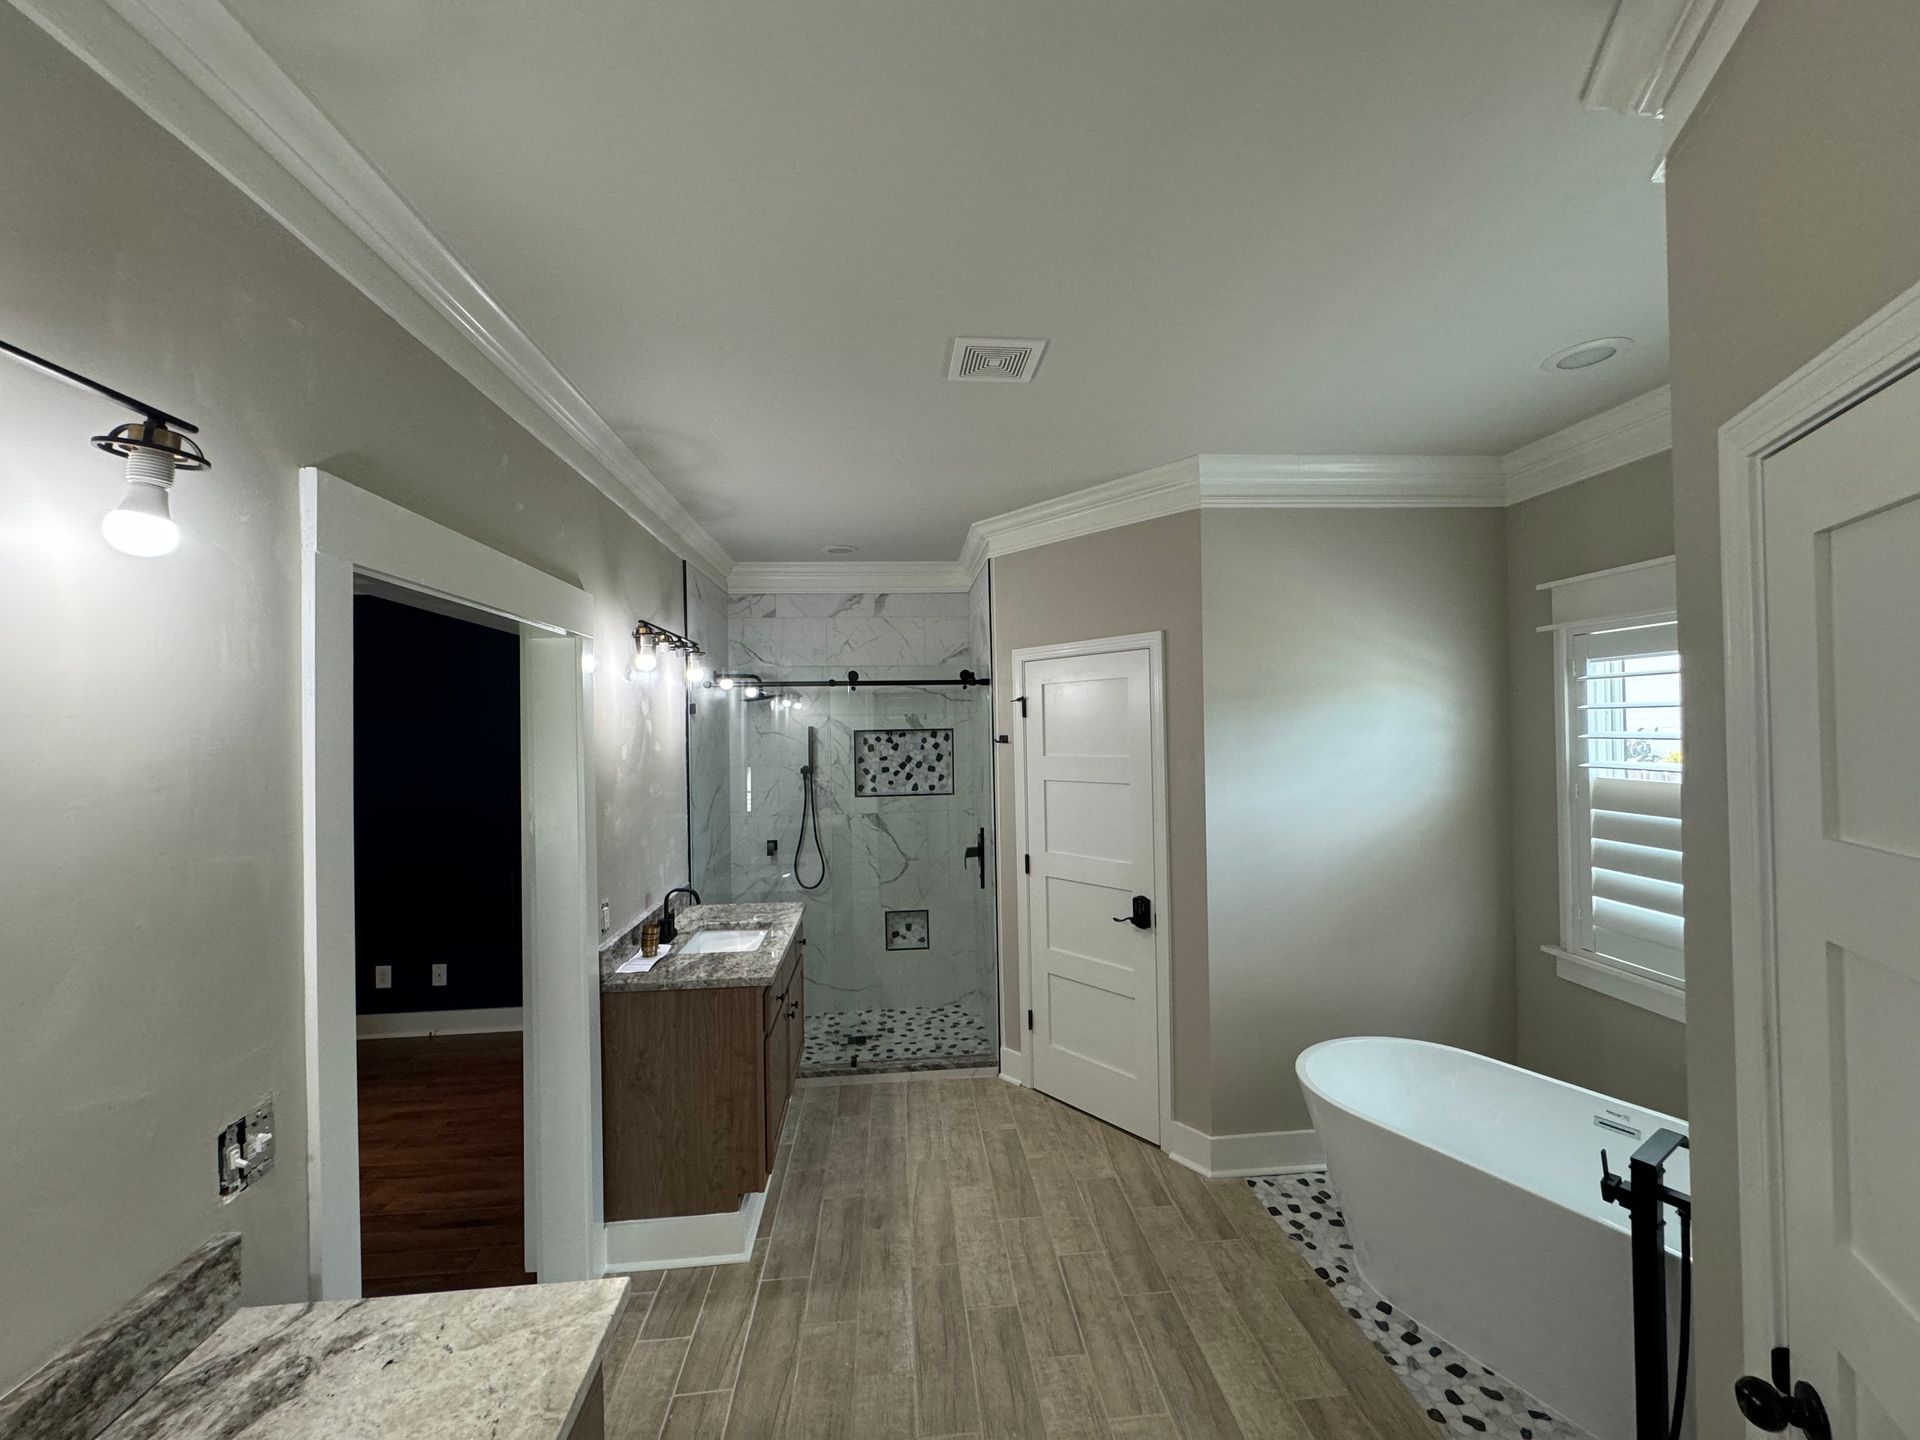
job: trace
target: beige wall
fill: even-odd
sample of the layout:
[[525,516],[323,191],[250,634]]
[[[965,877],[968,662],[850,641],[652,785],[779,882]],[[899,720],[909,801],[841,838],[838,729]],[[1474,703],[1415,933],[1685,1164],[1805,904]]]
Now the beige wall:
[[1299,1050],[1322,1039],[1364,1032],[1416,1036],[1507,1058],[1513,1051],[1513,1003],[1508,848],[1502,516],[1495,510],[1287,510],[1202,512],[1210,977],[1214,1134],[1304,1129],[1310,1124],[1292,1068]]
[[1763,0],[1672,154],[1667,176],[1675,441],[1675,506],[1683,655],[1688,674],[1688,780],[1686,800],[1689,1004],[1688,1059],[1696,1193],[1701,1415],[1703,1440],[1737,1436],[1741,1428],[1726,1391],[1741,1365],[1728,865],[1727,861],[1716,435],[1721,424],[1920,279],[1920,187],[1913,184],[1920,104],[1911,58],[1920,51],[1920,9],[1908,0]]
[[1559,943],[1555,691],[1552,638],[1537,631],[1551,620],[1550,598],[1536,588],[1539,584],[1673,553],[1671,456],[1661,454],[1508,508],[1506,538],[1515,956],[1518,1034],[1517,1059],[1522,1066],[1670,1113],[1686,1114],[1685,1027],[1674,1021],[1560,978],[1541,946]]
[[[1019,708],[1010,703],[1013,649],[1159,630],[1165,633],[1171,900],[1173,1101],[1175,1119],[1206,1132],[1211,1120],[1208,1015],[1207,870],[1200,581],[1200,515],[1190,512],[998,558],[992,562],[993,662],[996,733],[1018,734]],[[1014,846],[1013,776],[1008,747],[996,747],[997,829],[1007,842],[999,846],[1000,948],[1003,989],[1003,1044],[1012,1049],[1025,1045],[1024,1004],[1018,993],[1019,856]]]
[[[174,505],[186,539],[173,557],[141,562],[108,551],[95,525],[119,494],[115,464],[87,447],[85,438],[129,416],[12,364],[0,364],[0,736],[0,1205],[0,1390],[218,1229],[243,1231],[247,1297],[256,1301],[305,1295],[299,816],[297,466],[314,463],[590,590],[609,638],[643,614],[676,620],[681,597],[679,562],[295,241],[10,7],[0,6],[0,335],[195,419],[218,469],[180,480]],[[686,873],[682,721],[677,691],[644,693],[613,680],[597,686],[600,852],[606,895],[622,918]],[[279,1103],[279,1167],[231,1207],[216,1203],[210,1153],[216,1128],[269,1092]],[[458,896],[428,897],[457,916]]]

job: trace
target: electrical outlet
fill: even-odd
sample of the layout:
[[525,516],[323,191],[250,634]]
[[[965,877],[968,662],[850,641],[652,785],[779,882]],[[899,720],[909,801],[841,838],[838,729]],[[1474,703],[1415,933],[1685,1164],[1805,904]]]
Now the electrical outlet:
[[258,1104],[254,1109],[223,1128],[216,1138],[216,1169],[218,1194],[223,1203],[229,1202],[272,1170],[275,1153],[273,1101],[270,1096]]
[[374,981],[376,989],[392,989],[392,965],[379,965],[374,968]]
[[448,965],[444,963],[435,963],[432,968],[432,986],[437,987],[445,987],[448,983]]

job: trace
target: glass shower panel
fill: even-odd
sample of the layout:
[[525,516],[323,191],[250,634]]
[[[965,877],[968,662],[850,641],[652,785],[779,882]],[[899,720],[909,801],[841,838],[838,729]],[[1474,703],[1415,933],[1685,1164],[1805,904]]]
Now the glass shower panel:
[[[691,631],[735,679],[732,689],[706,688],[691,696],[688,733],[691,869],[702,898],[802,900],[807,908],[807,1030],[804,1065],[814,1073],[997,1064],[999,1046],[991,804],[992,714],[987,690],[953,683],[963,668],[985,672],[985,577],[973,596],[905,594],[725,596],[695,575],[688,588]],[[843,683],[850,667],[863,677],[854,689]]]

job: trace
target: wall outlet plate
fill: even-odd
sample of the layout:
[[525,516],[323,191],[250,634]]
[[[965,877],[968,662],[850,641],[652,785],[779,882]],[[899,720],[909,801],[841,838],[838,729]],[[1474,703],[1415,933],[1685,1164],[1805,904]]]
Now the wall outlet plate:
[[432,968],[432,985],[436,987],[443,987],[448,985],[448,965],[444,963],[435,963]]
[[374,969],[374,983],[376,989],[392,989],[392,965],[377,965]]
[[273,1098],[268,1097],[255,1106],[253,1110],[227,1125],[216,1137],[217,1190],[222,1203],[228,1203],[272,1170],[275,1153]]

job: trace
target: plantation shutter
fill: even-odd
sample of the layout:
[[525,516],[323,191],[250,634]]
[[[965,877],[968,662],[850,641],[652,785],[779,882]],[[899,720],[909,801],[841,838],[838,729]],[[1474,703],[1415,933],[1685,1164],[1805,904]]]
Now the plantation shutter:
[[1682,884],[1680,670],[1675,624],[1658,622],[1580,633],[1570,647],[1578,722],[1574,737],[1578,773],[1574,792],[1584,811],[1589,887],[1583,908],[1589,951],[1679,981],[1684,977],[1684,888]]

